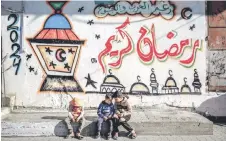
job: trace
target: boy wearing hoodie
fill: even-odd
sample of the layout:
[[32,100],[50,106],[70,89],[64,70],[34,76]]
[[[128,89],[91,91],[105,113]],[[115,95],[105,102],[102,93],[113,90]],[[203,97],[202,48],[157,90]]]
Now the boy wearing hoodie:
[[[73,136],[80,140],[84,139],[83,138],[83,136],[81,134],[82,127],[84,123],[84,104],[81,100],[77,98],[73,98],[70,102],[69,104],[68,113],[68,117],[65,121],[68,129],[68,135],[65,137],[68,138],[69,136],[73,137]],[[72,123],[77,121],[78,125],[77,131],[73,131]],[[74,134],[75,132],[75,136]]]
[[97,115],[98,113],[97,129],[98,127],[97,132],[96,139],[100,138],[100,135],[102,124],[104,121],[108,123],[110,128],[110,129],[107,135],[107,139],[110,139],[111,138],[112,126],[112,117],[114,113],[114,106],[112,102],[112,98],[111,94],[106,94],[105,99],[105,100],[100,103],[98,108]]
[[130,121],[132,110],[132,108],[128,101],[128,97],[124,97],[121,92],[117,91],[113,94],[113,98],[115,99],[115,113],[113,117],[113,130],[114,134],[113,139],[117,140],[118,136],[119,129],[117,128],[121,125],[129,132],[128,137],[130,137],[132,139],[136,138],[136,134],[134,129],[128,124],[129,119]]

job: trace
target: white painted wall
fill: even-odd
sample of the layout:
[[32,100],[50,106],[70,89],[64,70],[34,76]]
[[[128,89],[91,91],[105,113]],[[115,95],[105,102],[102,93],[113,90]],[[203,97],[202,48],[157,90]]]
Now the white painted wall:
[[[191,88],[193,93],[193,88],[192,83],[194,79],[194,69],[197,69],[200,81],[202,85],[201,90],[201,95],[170,95],[148,96],[130,96],[131,103],[135,106],[149,106],[166,104],[174,106],[185,107],[201,107],[202,111],[211,110],[214,115],[226,115],[225,110],[226,106],[222,104],[221,108],[214,110],[216,106],[206,105],[202,107],[203,102],[210,100],[216,101],[218,95],[206,92],[205,78],[206,80],[206,43],[205,39],[207,26],[205,14],[205,2],[201,1],[197,2],[193,1],[187,2],[181,2],[175,1],[175,12],[172,20],[165,20],[160,16],[150,19],[139,15],[133,16],[126,15],[113,17],[108,17],[101,19],[94,16],[93,11],[96,6],[94,2],[79,2],[71,1],[65,7],[63,11],[70,22],[72,26],[72,30],[78,35],[80,39],[86,39],[86,44],[81,49],[80,58],[75,76],[79,83],[85,91],[99,91],[104,78],[108,73],[104,74],[99,63],[92,63],[91,58],[98,58],[99,53],[105,48],[105,43],[111,35],[116,35],[116,27],[120,26],[128,16],[131,23],[125,30],[132,37],[134,44],[134,51],[123,58],[121,67],[115,69],[107,66],[107,70],[112,68],[112,73],[119,78],[121,82],[126,88],[126,92],[129,92],[131,85],[137,81],[137,75],[141,76],[141,82],[145,83],[150,89],[150,80],[151,68],[154,68],[159,85],[159,92],[169,76],[168,71],[170,68],[173,72],[173,78],[176,80],[179,90],[184,83],[183,78],[187,76],[187,83]],[[28,38],[34,38],[38,32],[42,29],[45,21],[52,12],[51,8],[43,1],[34,2],[28,1],[23,2],[24,9],[24,13],[19,15],[19,19],[17,25],[19,28],[18,33],[20,33],[21,42],[18,41],[22,50],[19,54],[21,57],[21,64],[17,75],[15,75],[15,66],[4,72],[5,78],[5,94],[16,94],[16,105],[20,106],[37,107],[46,107],[61,108],[66,107],[70,97],[64,93],[46,92],[38,93],[39,89],[42,82],[45,77],[45,73],[42,68],[30,45],[26,40]],[[139,29],[144,25],[149,28],[154,24],[158,51],[162,52],[170,47],[174,43],[179,44],[181,40],[188,39],[198,40],[202,41],[202,50],[197,50],[195,62],[193,66],[188,68],[179,64],[179,59],[185,59],[191,56],[192,48],[186,48],[181,58],[177,59],[169,57],[165,62],[161,62],[156,59],[150,64],[145,64],[140,61],[136,49],[136,45],[140,36]],[[7,27],[11,22],[7,21],[10,12],[4,11],[9,7],[13,9],[20,7],[20,3],[16,5],[11,2],[4,2],[5,7],[3,8],[2,21],[2,36],[3,56],[7,55],[6,59],[4,62],[4,68],[6,69],[12,65],[13,59],[9,57],[13,52],[11,48],[12,43],[10,40],[10,31],[7,31]],[[79,97],[85,101],[87,107],[94,107],[98,105],[104,96],[94,92],[88,94],[76,93],[72,93],[74,97]],[[181,15],[181,10],[186,7],[192,8],[192,18],[188,20],[180,19]],[[92,79],[97,82],[96,84],[97,90],[90,85],[86,86],[86,78],[89,72]],[[177,36],[170,40],[165,36],[172,30],[176,31]],[[128,43],[122,40],[122,44],[115,44],[114,48],[119,49]],[[33,72],[28,71],[30,66],[34,67],[34,71],[37,71],[37,75]],[[27,54],[32,54],[32,57],[27,62],[26,57]],[[84,5],[84,10],[79,14],[78,9]],[[86,23],[90,20],[94,20],[94,24],[90,25]],[[95,37],[95,34],[100,34],[100,38],[98,41]],[[188,28],[195,24],[193,31]],[[111,61],[108,56],[106,62]]]

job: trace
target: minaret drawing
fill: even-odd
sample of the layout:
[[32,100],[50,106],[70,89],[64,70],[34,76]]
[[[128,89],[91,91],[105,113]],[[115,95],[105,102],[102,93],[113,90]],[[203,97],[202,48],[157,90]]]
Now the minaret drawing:
[[152,93],[154,94],[158,94],[158,88],[159,84],[157,83],[156,76],[154,72],[154,68],[151,69],[152,72],[150,76],[150,83],[151,81],[150,85],[152,89]]
[[197,72],[197,69],[194,69],[194,80],[192,84],[194,88],[194,92],[201,92],[200,89],[202,86],[201,82],[200,84],[199,76]]

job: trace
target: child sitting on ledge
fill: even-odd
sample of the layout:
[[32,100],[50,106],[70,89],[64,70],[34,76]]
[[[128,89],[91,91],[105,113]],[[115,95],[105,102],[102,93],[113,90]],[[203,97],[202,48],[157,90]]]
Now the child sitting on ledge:
[[128,131],[129,131],[128,135],[131,139],[135,139],[136,138],[136,134],[134,129],[128,124],[129,119],[130,121],[132,110],[132,108],[128,101],[128,97],[124,96],[123,95],[121,92],[117,91],[113,94],[113,98],[115,99],[115,111],[116,111],[113,117],[113,125],[114,129],[113,129],[114,134],[113,139],[117,140],[118,136],[119,129],[117,128],[121,125]]
[[[71,102],[70,100],[68,111],[68,116],[65,121],[68,129],[68,135],[66,137],[67,139],[70,135],[70,137],[74,137],[73,136],[78,139],[81,140],[83,139],[83,136],[81,134],[82,127],[84,123],[84,104],[81,100],[77,98],[73,98]],[[73,131],[73,128],[72,123],[76,123],[74,122],[78,123],[78,126],[77,131]]]
[[96,139],[100,138],[100,134],[102,125],[103,122],[107,122],[109,125],[110,130],[109,131],[107,135],[107,139],[110,139],[111,138],[112,126],[113,126],[112,123],[112,117],[114,113],[114,106],[112,102],[112,98],[111,94],[106,94],[105,99],[106,100],[103,100],[100,104],[98,108],[97,115],[98,113],[98,117],[97,128],[98,126],[97,132]]

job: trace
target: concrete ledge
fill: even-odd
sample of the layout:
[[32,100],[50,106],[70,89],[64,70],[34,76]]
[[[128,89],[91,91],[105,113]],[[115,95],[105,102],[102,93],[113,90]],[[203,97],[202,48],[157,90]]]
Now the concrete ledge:
[[7,96],[6,97],[2,97],[2,103],[3,107],[10,107],[11,110],[13,110],[15,103],[16,99],[16,95],[14,94],[7,94]]
[[[200,115],[193,113],[184,111],[168,110],[149,110],[134,110],[130,123],[136,130],[138,134],[143,135],[213,135],[213,123],[208,120]],[[31,113],[21,113],[17,111],[11,114],[6,118],[2,122],[2,136],[64,136],[67,134],[67,130],[63,120],[67,117],[67,112],[47,113],[48,112],[42,113],[38,112],[38,113],[33,112]],[[86,136],[94,136],[96,129],[96,121],[97,119],[96,114],[96,110],[86,110],[85,116],[86,120],[84,128],[82,134]],[[123,135],[126,132],[121,126],[120,130]],[[103,124],[103,128],[106,129],[107,125]],[[76,128],[76,123],[73,127]]]
[[1,110],[1,118],[4,119],[11,111],[10,107],[2,107]]

